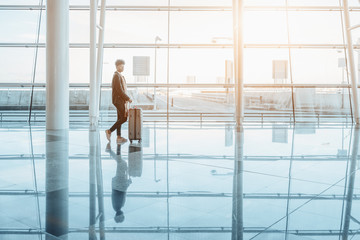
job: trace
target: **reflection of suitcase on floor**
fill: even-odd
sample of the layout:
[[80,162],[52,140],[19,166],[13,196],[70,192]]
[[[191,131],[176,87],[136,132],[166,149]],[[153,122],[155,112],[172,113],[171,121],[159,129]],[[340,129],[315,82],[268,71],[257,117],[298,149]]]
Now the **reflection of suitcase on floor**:
[[133,140],[137,140],[140,142],[141,142],[142,130],[142,110],[138,108],[130,108],[129,110],[128,129],[128,136],[131,143],[132,143]]
[[129,176],[134,177],[140,177],[142,173],[143,163],[143,153],[141,144],[130,144],[129,147],[128,158],[128,162]]

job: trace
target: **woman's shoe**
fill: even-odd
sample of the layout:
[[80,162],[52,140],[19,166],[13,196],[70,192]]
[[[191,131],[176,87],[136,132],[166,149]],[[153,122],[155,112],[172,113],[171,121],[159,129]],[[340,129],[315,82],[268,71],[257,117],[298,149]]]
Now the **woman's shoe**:
[[122,137],[117,137],[117,143],[119,144],[127,142],[127,139],[126,139]]

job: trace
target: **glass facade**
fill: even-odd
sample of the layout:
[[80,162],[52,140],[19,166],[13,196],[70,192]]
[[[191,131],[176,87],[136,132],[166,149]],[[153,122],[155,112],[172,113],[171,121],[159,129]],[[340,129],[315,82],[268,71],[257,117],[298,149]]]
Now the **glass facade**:
[[[232,17],[231,0],[197,1],[138,1],[107,1],[102,82],[102,92],[108,93],[114,68],[114,59],[123,58],[127,64],[124,73],[133,96],[140,101],[135,104],[144,106],[145,116],[166,114],[175,116],[179,110],[192,114],[205,112],[234,113],[234,80],[232,68],[233,59],[232,38]],[[352,111],[352,101],[349,86],[349,66],[345,48],[343,13],[338,1],[264,1],[245,1],[244,24],[244,45],[245,121],[253,119],[255,113],[258,113],[257,120],[264,118],[268,120],[277,115],[280,121],[323,121],[351,121]],[[46,14],[45,5],[39,6],[44,1],[0,1],[0,26],[3,32],[0,38],[0,69],[1,111],[3,116],[20,113],[16,110],[44,109],[45,59]],[[88,1],[70,1],[70,91],[75,98],[70,98],[70,110],[79,109],[77,105],[83,105],[82,110],[88,110],[89,58],[89,36],[90,22]],[[134,75],[135,56],[145,56],[149,58],[148,66],[149,74],[141,76]],[[351,22],[356,25],[360,11],[356,0],[349,1]],[[356,70],[359,71],[358,64],[360,53],[357,49],[360,36],[358,31],[354,31],[353,36]],[[111,104],[101,100],[101,114],[109,115],[108,110],[112,108]],[[24,99],[17,101],[13,100],[13,92],[22,95]],[[40,100],[35,103],[25,99],[36,95]],[[85,86],[80,90],[75,87],[80,84]],[[31,89],[31,83],[35,83],[35,87]],[[201,102],[198,107],[193,102]],[[284,114],[292,117],[283,118]],[[151,110],[148,105],[154,106]]]

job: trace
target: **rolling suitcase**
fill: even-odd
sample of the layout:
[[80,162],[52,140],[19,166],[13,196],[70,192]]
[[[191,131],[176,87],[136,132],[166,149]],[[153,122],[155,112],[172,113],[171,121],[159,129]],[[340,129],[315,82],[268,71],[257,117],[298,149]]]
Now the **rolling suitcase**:
[[129,111],[128,130],[128,137],[131,143],[132,143],[133,140],[137,140],[140,142],[141,142],[142,132],[142,110],[138,108],[134,107],[136,108],[130,108]]

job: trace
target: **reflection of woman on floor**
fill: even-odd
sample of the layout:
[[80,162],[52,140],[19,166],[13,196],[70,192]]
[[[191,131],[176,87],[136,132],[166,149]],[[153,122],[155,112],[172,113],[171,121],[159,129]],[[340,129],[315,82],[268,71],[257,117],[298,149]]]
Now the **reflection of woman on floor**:
[[121,157],[121,145],[117,143],[117,150],[115,155],[111,148],[110,143],[107,143],[106,151],[110,153],[111,157],[117,162],[117,166],[116,175],[112,179],[112,204],[113,208],[116,213],[114,218],[115,222],[119,223],[124,221],[125,217],[123,211],[120,209],[125,205],[126,193],[127,189],[131,183],[131,179],[128,176],[128,168],[127,164]]

